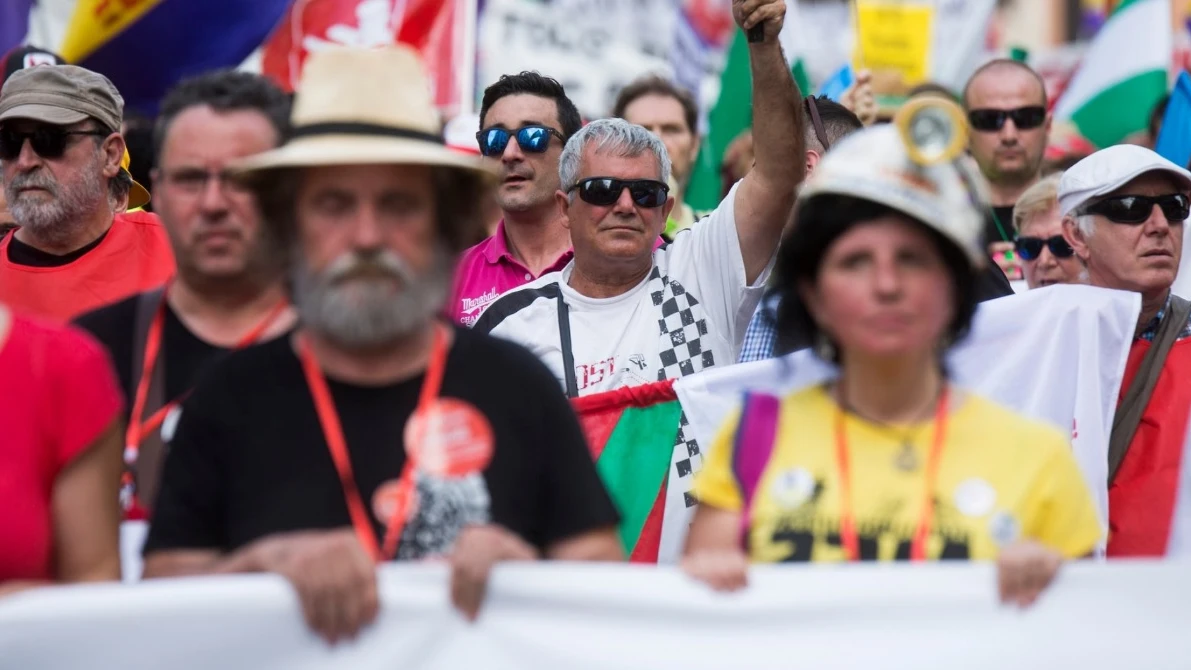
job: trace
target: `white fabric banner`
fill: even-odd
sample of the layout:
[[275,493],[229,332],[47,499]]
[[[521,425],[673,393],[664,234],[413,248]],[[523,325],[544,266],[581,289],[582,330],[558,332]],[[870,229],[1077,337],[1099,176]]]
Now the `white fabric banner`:
[[432,565],[387,566],[381,569],[381,616],[354,642],[331,648],[305,629],[294,594],[279,576],[243,576],[162,580],[131,586],[116,585],[50,588],[0,599],[0,668],[119,668],[123,670],[251,668],[255,670],[392,669],[492,670],[646,668],[657,670],[878,667],[887,670],[956,667],[968,670],[1185,668],[1191,660],[1191,571],[1185,563],[1069,564],[1037,605],[1024,613],[997,604],[991,564],[844,566],[766,566],[753,569],[750,588],[733,595],[716,594],[673,569],[615,564],[546,564],[505,566],[496,571],[479,622],[468,624],[449,606],[446,568]]
[[[970,336],[952,351],[948,361],[957,383],[1024,414],[1070,432],[1075,455],[1093,493],[1103,522],[1108,523],[1107,447],[1119,391],[1140,308],[1139,294],[1077,285],[1058,285],[981,303]],[[834,369],[804,350],[783,358],[715,369],[677,381],[675,387],[701,449],[710,449],[717,430],[746,389],[785,393],[817,383],[834,376]],[[660,556],[678,556],[681,550],[686,524],[670,524],[671,536],[663,534]]]

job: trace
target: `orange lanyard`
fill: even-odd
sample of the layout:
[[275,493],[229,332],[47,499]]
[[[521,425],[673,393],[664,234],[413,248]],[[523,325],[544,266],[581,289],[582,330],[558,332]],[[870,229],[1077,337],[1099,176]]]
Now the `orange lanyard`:
[[[163,295],[147,334],[141,375],[137,385],[132,409],[126,431],[124,459],[127,466],[124,476],[124,485],[131,493],[133,485],[130,468],[136,463],[139,453],[139,446],[146,437],[159,428],[166,418],[179,404],[187,394],[171,401],[157,411],[146,421],[142,422],[152,377],[160,352],[162,341],[165,313],[167,306],[166,294]],[[284,298],[267,314],[265,318],[242,337],[234,348],[239,349],[257,342],[289,304]],[[137,504],[134,491],[127,502],[129,508]]]
[[[299,336],[298,343],[299,355],[329,451],[339,476],[354,529],[360,541],[376,562],[392,559],[396,554],[398,543],[414,503],[416,460],[413,445],[406,444],[406,461],[398,482],[396,499],[387,526],[383,547],[379,544],[375,530],[368,516],[353,473],[344,435],[332,397],[318,362],[306,339]],[[446,362],[448,329],[442,324],[436,322],[428,368],[421,390],[415,416],[426,418],[439,393]],[[416,440],[426,433],[424,429],[411,437]]]
[[[926,559],[926,547],[934,512],[934,492],[937,482],[938,470],[944,446],[949,400],[949,387],[945,386],[936,405],[934,438],[926,466],[926,479],[921,512],[911,546],[911,561],[922,561]],[[859,560],[859,544],[851,502],[852,498],[848,444],[845,429],[845,412],[838,402],[835,425],[837,466],[841,485],[841,512],[840,533],[848,559],[852,561]]]

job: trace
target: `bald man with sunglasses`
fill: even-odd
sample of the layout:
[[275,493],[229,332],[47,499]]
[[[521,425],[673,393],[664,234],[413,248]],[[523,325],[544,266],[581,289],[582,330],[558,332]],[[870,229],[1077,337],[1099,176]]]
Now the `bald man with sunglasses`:
[[1086,268],[1090,285],[1139,293],[1141,309],[1122,384],[1122,400],[1118,406],[1109,443],[1109,557],[1156,557],[1165,554],[1181,469],[1191,466],[1184,454],[1191,395],[1191,303],[1171,293],[1182,255],[1185,223],[1191,211],[1191,173],[1140,146],[1120,145],[1096,152],[1070,168],[1060,180],[1058,196],[1065,238]]
[[0,300],[22,311],[60,321],[162,284],[174,273],[174,260],[166,232],[154,215],[142,212],[125,213],[131,179],[122,179],[122,161],[127,151],[120,130],[123,113],[123,99],[107,77],[73,65],[41,65],[16,71],[0,90],[0,169],[7,206],[18,228],[0,237]]

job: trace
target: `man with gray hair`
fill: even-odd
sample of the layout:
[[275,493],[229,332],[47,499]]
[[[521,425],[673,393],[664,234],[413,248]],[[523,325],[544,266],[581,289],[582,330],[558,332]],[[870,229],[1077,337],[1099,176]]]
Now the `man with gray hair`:
[[160,286],[175,272],[174,260],[167,235],[156,216],[142,212],[125,212],[134,183],[121,164],[127,153],[120,131],[124,101],[107,77],[74,65],[44,65],[18,70],[0,88],[0,170],[8,208],[19,228],[0,238],[0,301],[27,312],[62,321],[138,292]]
[[524,345],[544,361],[570,397],[677,378],[736,361],[743,335],[763,290],[767,270],[789,216],[797,185],[805,173],[803,120],[799,107],[799,95],[777,39],[786,8],[782,0],[733,4],[736,22],[762,39],[750,42],[757,164],[710,216],[676,235],[673,243],[654,249],[675,201],[669,195],[670,160],[661,141],[644,128],[616,118],[593,122],[570,139],[560,159],[560,190],[556,195],[574,250],[574,260],[563,269],[504,295],[487,308],[474,327]]
[[1191,174],[1146,148],[1124,144],[1096,152],[1070,168],[1061,179],[1058,193],[1064,236],[1086,268],[1090,285],[1136,292],[1141,295],[1141,311],[1123,379],[1121,396],[1109,442],[1109,557],[1162,556],[1166,548],[1182,462],[1191,400],[1191,336],[1191,304],[1170,291],[1180,266],[1185,221],[1191,209]]

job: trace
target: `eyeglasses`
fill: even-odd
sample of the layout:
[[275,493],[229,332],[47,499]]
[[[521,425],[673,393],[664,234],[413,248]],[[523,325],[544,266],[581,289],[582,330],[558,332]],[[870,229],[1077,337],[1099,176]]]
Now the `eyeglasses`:
[[164,171],[163,175],[170,186],[190,195],[196,195],[206,190],[210,181],[215,179],[221,188],[233,193],[244,193],[249,190],[246,181],[240,177],[227,170],[219,171],[211,171],[195,168],[180,168],[175,170]]
[[1138,225],[1146,222],[1150,217],[1154,205],[1158,205],[1169,223],[1180,223],[1186,220],[1191,212],[1191,202],[1185,194],[1170,194],[1158,196],[1141,196],[1127,195],[1107,198],[1083,207],[1080,213],[1087,214],[1101,215],[1115,223]]
[[668,198],[669,186],[659,181],[646,179],[626,180],[608,177],[594,177],[580,181],[568,189],[568,193],[578,188],[581,199],[590,204],[598,206],[610,206],[618,201],[623,190],[627,188],[634,203],[639,206],[647,208],[655,208],[664,205]]
[[1024,261],[1033,261],[1039,257],[1044,246],[1049,249],[1052,255],[1057,258],[1067,258],[1073,255],[1074,251],[1062,235],[1057,235],[1049,238],[1029,237],[1017,237],[1014,242],[1015,249]]
[[535,125],[527,125],[515,131],[497,127],[479,131],[476,135],[481,154],[487,157],[496,157],[503,154],[511,138],[515,137],[520,148],[524,151],[532,153],[544,153],[548,148],[552,136],[566,141],[561,132],[547,126]]
[[1045,122],[1046,116],[1046,108],[1041,106],[1029,106],[1010,110],[990,109],[976,109],[969,111],[968,116],[969,123],[974,130],[985,132],[993,132],[1001,130],[1007,119],[1012,119],[1016,128],[1026,130],[1037,128]]
[[50,159],[56,159],[61,158],[66,149],[70,136],[85,135],[106,137],[109,133],[101,130],[64,130],[59,128],[42,126],[30,132],[22,133],[6,129],[0,130],[0,160],[15,160],[19,155],[27,138],[34,151],[43,158]]
[[814,95],[809,95],[804,97],[804,103],[808,111],[816,137],[825,152],[830,149],[831,144],[827,137],[825,129],[818,108]]

